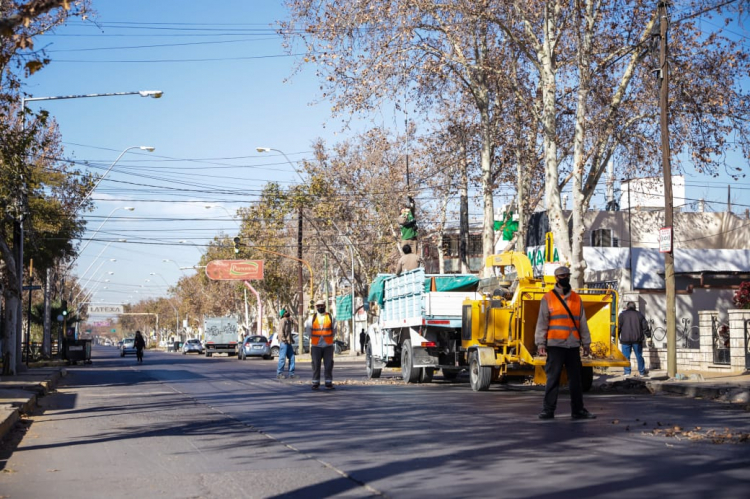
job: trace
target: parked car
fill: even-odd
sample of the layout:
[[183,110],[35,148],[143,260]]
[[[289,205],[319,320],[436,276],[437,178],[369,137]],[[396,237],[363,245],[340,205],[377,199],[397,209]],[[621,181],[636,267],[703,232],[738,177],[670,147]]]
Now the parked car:
[[127,338],[122,340],[120,344],[120,356],[123,357],[128,354],[136,355],[136,349],[134,344],[135,340],[134,338]]
[[182,347],[182,352],[184,356],[188,353],[193,352],[200,354],[198,355],[203,354],[204,350],[200,340],[198,339],[189,339],[184,343]]
[[270,342],[268,338],[264,336],[255,335],[253,336],[248,336],[242,343],[239,349],[238,356],[238,360],[244,360],[248,357],[259,356],[266,360],[272,358]]
[[[278,357],[280,352],[278,337],[277,333],[273,333],[270,339],[270,343],[271,353],[272,357]],[[310,341],[309,336],[304,336],[304,341],[303,345],[305,353],[309,353],[310,349]],[[293,347],[296,353],[298,350],[298,332],[293,332]]]

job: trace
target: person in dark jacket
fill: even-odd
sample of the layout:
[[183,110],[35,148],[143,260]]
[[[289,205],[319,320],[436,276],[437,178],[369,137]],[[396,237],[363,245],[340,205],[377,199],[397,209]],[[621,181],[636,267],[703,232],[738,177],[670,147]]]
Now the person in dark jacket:
[[143,358],[143,351],[146,345],[143,337],[140,331],[136,331],[135,336],[134,342],[134,346],[136,350],[137,362],[142,364]]
[[364,354],[365,352],[365,347],[367,336],[365,330],[366,329],[362,329],[359,336],[360,342],[361,353]]
[[[635,353],[639,373],[642,377],[646,375],[645,364],[643,356],[643,346],[649,327],[648,323],[644,315],[637,310],[634,302],[628,302],[624,311],[619,315],[618,326],[620,334],[621,350],[625,357],[630,361],[631,352]],[[627,376],[631,374],[631,367],[629,366],[624,369],[624,374]]]

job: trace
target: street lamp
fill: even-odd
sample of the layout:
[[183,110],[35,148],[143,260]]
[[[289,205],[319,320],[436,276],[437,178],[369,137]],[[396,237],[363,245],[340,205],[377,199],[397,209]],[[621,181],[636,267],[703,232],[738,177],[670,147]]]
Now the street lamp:
[[223,206],[221,205],[216,205],[208,204],[203,207],[206,209],[218,208],[221,209],[227,213],[232,220],[240,226],[240,222],[237,219],[236,214],[233,214]]
[[[303,254],[302,243],[303,228],[302,215],[302,206],[300,205],[298,209],[297,259],[299,263],[298,267],[299,305],[298,311],[299,317],[298,329],[300,349],[300,354],[304,352],[303,346],[304,342],[304,290],[302,266],[302,258]],[[288,157],[283,151],[277,149],[264,147],[257,147],[256,150],[260,153],[275,151],[283,155],[283,156],[300,178],[304,185],[305,182],[300,173]],[[311,287],[310,304],[314,301],[312,281],[312,271],[310,268],[311,274]],[[312,338],[311,340],[311,348],[312,346]]]
[[68,268],[70,268],[85,250],[90,243],[103,226],[112,216],[117,210],[121,209],[132,212],[136,209],[133,207],[118,207],[113,210],[104,220],[94,232],[84,246],[78,253],[75,259],[69,264]]
[[88,198],[92,195],[94,191],[124,155],[127,151],[134,149],[138,149],[143,150],[149,152],[153,152],[156,148],[152,146],[132,146],[127,148],[123,151],[120,154],[104,173],[97,181],[90,191],[89,191],[79,203],[76,208],[76,210],[82,206]]

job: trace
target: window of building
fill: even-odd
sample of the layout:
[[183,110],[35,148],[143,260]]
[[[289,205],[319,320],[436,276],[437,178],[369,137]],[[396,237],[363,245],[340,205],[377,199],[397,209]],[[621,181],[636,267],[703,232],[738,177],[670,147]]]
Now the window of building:
[[596,229],[591,232],[591,247],[619,247],[619,238],[614,237],[613,230],[608,228],[601,229]]

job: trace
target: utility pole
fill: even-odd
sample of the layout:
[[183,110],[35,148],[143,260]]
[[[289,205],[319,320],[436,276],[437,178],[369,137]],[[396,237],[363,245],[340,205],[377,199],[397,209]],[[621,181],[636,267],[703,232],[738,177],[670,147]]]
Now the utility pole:
[[669,3],[667,0],[660,0],[658,7],[658,12],[660,23],[660,70],[659,74],[661,79],[660,98],[660,118],[662,157],[662,164],[665,199],[665,227],[670,229],[670,244],[669,251],[665,253],[666,315],[667,325],[667,368],[669,377],[676,377],[676,320],[674,258],[673,194],[670,155],[669,132],[669,67],[667,55],[667,43],[668,21],[667,7]]
[[[298,211],[297,251],[298,267],[299,302],[298,305],[298,333],[299,353],[300,355],[304,353],[304,324],[306,319],[305,314],[303,273],[302,264],[302,257],[303,249],[302,245],[303,229],[302,206],[299,206]],[[310,300],[313,300],[314,296],[310,296]]]

